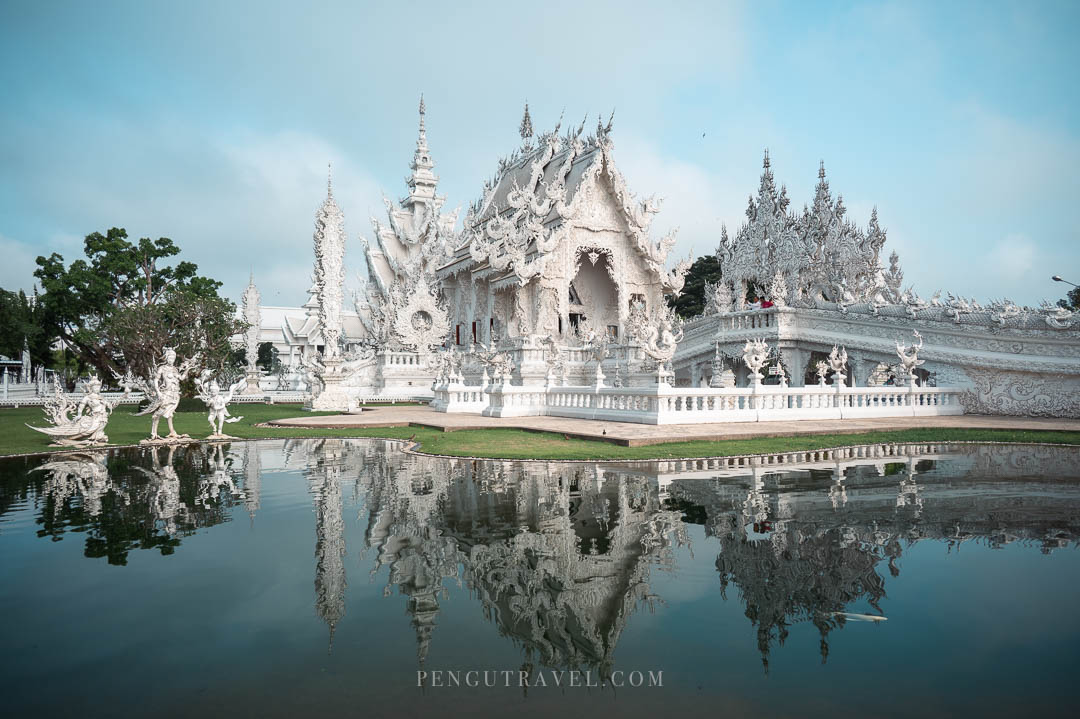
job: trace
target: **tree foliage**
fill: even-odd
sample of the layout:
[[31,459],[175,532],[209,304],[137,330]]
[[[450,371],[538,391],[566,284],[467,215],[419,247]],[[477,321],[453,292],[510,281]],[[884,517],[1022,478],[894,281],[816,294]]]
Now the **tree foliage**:
[[1074,311],[1080,311],[1080,288],[1072,288],[1067,294],[1066,298],[1059,299],[1057,303],[1058,306]]
[[274,347],[272,342],[263,342],[258,345],[258,351],[256,364],[269,372],[275,371],[280,363],[279,354],[278,350]]
[[41,281],[43,292],[39,299],[45,332],[72,348],[86,364],[95,368],[105,378],[128,367],[137,373],[146,373],[166,347],[175,347],[182,357],[199,350],[207,367],[223,367],[230,350],[229,337],[243,330],[244,324],[235,318],[235,305],[217,294],[221,283],[199,275],[196,264],[185,261],[167,263],[181,251],[170,238],[128,240],[127,231],[113,227],[104,234],[96,232],[86,236],[84,244],[85,259],[76,259],[66,266],[60,254],[37,258],[36,277]]
[[687,273],[682,293],[677,298],[669,297],[669,303],[680,317],[686,319],[702,314],[704,310],[705,300],[705,282],[715,283],[721,279],[721,267],[719,257],[713,253],[696,258]]
[[48,364],[51,359],[51,340],[43,325],[43,310],[36,297],[29,297],[22,291],[16,292],[0,289],[0,354],[13,358],[19,358],[24,348],[29,348],[31,359],[34,364]]

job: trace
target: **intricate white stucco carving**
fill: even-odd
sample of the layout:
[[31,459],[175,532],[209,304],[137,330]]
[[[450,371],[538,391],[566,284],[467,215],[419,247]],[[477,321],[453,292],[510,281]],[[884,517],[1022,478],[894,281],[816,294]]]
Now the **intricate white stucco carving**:
[[684,337],[681,319],[674,313],[674,309],[665,305],[654,314],[653,318],[643,324],[641,320],[645,313],[634,316],[637,323],[633,331],[633,335],[638,338],[645,354],[659,366],[664,366],[671,360],[675,353],[678,344]]
[[249,284],[245,289],[242,300],[244,321],[249,325],[244,334],[244,346],[248,374],[257,372],[256,363],[258,359],[259,333],[261,325],[260,302],[260,294],[254,283],[253,273],[249,280]]
[[[180,399],[180,385],[195,369],[199,361],[198,354],[176,365],[177,356],[174,349],[168,347],[164,352],[162,362],[155,367],[147,381],[140,380],[139,384],[150,400],[148,406],[136,414],[136,416],[152,415],[150,438],[140,443],[166,442],[191,439],[188,435],[181,435],[176,432],[173,423],[173,416]],[[161,418],[166,418],[170,433],[164,438],[158,437],[158,425]]]
[[815,373],[818,378],[819,385],[825,386],[828,373],[830,369],[829,363],[823,360],[819,360],[814,364]]
[[750,371],[755,384],[759,384],[763,378],[761,370],[768,361],[770,353],[768,346],[762,339],[748,340],[743,348],[743,360]]
[[1080,417],[1080,378],[1062,374],[1041,374],[1011,371],[999,371],[981,368],[967,368],[966,373],[972,386],[961,398],[968,413],[995,414],[1044,417]]
[[246,384],[246,380],[241,378],[223,392],[210,370],[203,370],[196,382],[197,397],[204,402],[209,412],[208,421],[211,427],[211,434],[206,438],[212,440],[233,438],[223,433],[223,423],[234,423],[242,420],[242,416],[233,417],[229,415],[227,408],[228,403],[232,401],[234,394],[242,392]]
[[84,447],[107,444],[108,440],[105,430],[110,415],[117,403],[105,399],[100,393],[102,385],[98,377],[91,377],[86,384],[86,394],[77,402],[65,395],[58,380],[54,380],[53,394],[45,399],[44,406],[47,421],[53,426],[43,428],[27,426],[52,438],[52,446],[61,447]]
[[843,385],[846,379],[846,368],[848,360],[848,354],[845,347],[838,348],[835,344],[828,357],[828,361],[830,368],[834,373],[834,385]]
[[896,351],[901,363],[902,376],[913,382],[915,381],[915,369],[926,362],[918,358],[918,352],[923,346],[922,338],[917,330],[912,333],[917,342],[906,346],[897,341],[896,346]]
[[722,279],[715,283],[706,282],[705,287],[705,292],[704,315],[713,315],[726,313],[731,311],[733,306],[733,295],[730,284],[726,279]]
[[426,355],[435,347],[441,345],[449,332],[449,318],[434,289],[429,286],[426,277],[422,274],[409,291],[402,306],[398,309],[393,326],[397,339],[403,347]]
[[332,193],[332,183],[328,177],[326,199],[316,213],[314,237],[315,265],[315,284],[319,306],[319,320],[324,343],[323,356],[328,360],[338,357],[341,351],[344,272],[345,235],[344,216]]
[[[789,201],[784,186],[777,190],[766,151],[757,198],[751,197],[746,211],[747,221],[732,240],[722,243],[724,276],[740,288],[749,283],[772,289],[770,299],[790,304],[825,298],[847,305],[860,301],[867,302],[888,292],[888,285],[877,258],[887,236],[878,223],[876,208],[872,211],[868,229],[862,230],[845,218],[846,209],[840,196],[833,200],[822,164],[812,206],[797,217],[788,211]],[[894,260],[892,280],[903,279],[898,263]],[[778,273],[790,281],[773,289]]]

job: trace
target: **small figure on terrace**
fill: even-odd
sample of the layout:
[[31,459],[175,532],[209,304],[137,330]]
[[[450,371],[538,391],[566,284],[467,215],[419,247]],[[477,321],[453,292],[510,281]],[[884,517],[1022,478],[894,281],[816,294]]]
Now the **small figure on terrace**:
[[815,373],[818,377],[819,385],[823,387],[825,386],[827,375],[830,369],[829,364],[823,360],[819,360],[815,365]]
[[845,347],[838,348],[835,344],[828,358],[829,367],[834,373],[834,385],[839,386],[844,384],[847,376],[845,371],[848,359],[848,355]]
[[241,416],[233,417],[229,415],[227,408],[228,403],[232,401],[234,395],[243,391],[247,385],[246,378],[240,378],[237,382],[230,386],[227,392],[223,394],[217,381],[211,378],[210,370],[204,370],[200,377],[196,382],[199,397],[209,409],[208,420],[212,430],[207,439],[233,439],[223,433],[223,423],[234,423],[242,420]]
[[914,386],[915,380],[915,369],[926,361],[918,358],[918,353],[924,344],[921,336],[918,331],[914,331],[913,334],[918,343],[913,343],[906,347],[898,341],[896,343],[897,354],[900,359],[903,373]]
[[[147,407],[134,416],[152,415],[151,436],[146,442],[156,442],[191,438],[187,435],[179,435],[174,428],[173,417],[180,400],[180,383],[188,377],[195,368],[198,358],[198,354],[182,362],[178,368],[176,364],[176,351],[167,347],[164,352],[164,362],[155,368],[151,380],[146,383],[146,389],[151,401]],[[158,424],[163,417],[169,425],[169,434],[164,438],[158,437]]]
[[108,438],[104,431],[110,415],[116,403],[105,399],[100,393],[101,383],[97,377],[91,377],[86,385],[87,393],[76,405],[63,393],[59,382],[54,380],[54,395],[45,402],[45,410],[52,427],[40,428],[26,425],[36,431],[41,432],[53,438],[52,446],[63,447],[84,447],[107,444]]

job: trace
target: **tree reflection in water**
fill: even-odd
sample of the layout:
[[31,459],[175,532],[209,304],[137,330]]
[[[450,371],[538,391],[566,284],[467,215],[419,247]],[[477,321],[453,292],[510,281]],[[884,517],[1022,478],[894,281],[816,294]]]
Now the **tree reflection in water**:
[[306,477],[315,517],[315,612],[328,625],[331,648],[335,628],[346,615],[346,497],[362,507],[359,520],[364,529],[360,558],[371,558],[371,576],[387,567],[386,596],[404,596],[422,667],[435,636],[441,605],[452,591],[465,590],[482,604],[486,618],[523,650],[523,671],[542,666],[609,672],[620,635],[635,611],[656,606],[651,572],[676,568],[679,547],[689,545],[688,525],[702,525],[725,599],[733,585],[753,627],[766,672],[771,650],[784,643],[793,624],[810,621],[820,632],[822,662],[828,657],[828,639],[862,603],[879,616],[886,611],[886,580],[897,578],[901,553],[917,541],[982,542],[994,548],[1018,541],[1046,552],[1075,542],[1080,533],[1080,485],[1074,475],[1080,459],[1077,448],[899,445],[747,458],[654,462],[634,464],[480,461],[407,455],[384,441],[322,439],[69,454],[46,461],[31,472],[5,472],[0,510],[10,506],[12,494],[34,497],[40,536],[58,540],[71,531],[86,533],[86,555],[122,565],[133,548],[176,552],[184,535],[228,520],[235,505],[256,521],[264,471],[296,470]]

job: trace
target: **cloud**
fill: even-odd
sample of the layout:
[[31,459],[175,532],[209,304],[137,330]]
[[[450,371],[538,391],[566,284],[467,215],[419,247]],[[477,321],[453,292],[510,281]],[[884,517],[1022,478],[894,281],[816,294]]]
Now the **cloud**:
[[33,279],[32,274],[36,267],[35,259],[40,253],[32,247],[0,234],[0,256],[3,260],[0,264],[0,287],[12,291],[23,289],[29,293],[31,288],[27,283]]
[[[224,282],[223,293],[237,300],[252,270],[268,304],[300,304],[305,301],[313,260],[312,236],[315,212],[326,195],[327,163],[333,163],[335,196],[346,213],[347,261],[352,266],[360,259],[357,235],[368,230],[368,216],[380,203],[377,183],[340,148],[315,134],[295,131],[211,133],[165,122],[131,131],[120,121],[107,140],[92,145],[56,143],[57,150],[24,177],[32,189],[27,215],[49,218],[42,229],[33,225],[5,238],[2,248],[5,258],[0,286],[30,288],[36,255],[58,251],[70,262],[80,255],[83,235],[117,225],[126,228],[130,238],[170,236],[181,249],[181,258],[198,264],[202,273]],[[123,135],[123,152],[110,139]]]
[[614,158],[632,191],[642,198],[654,194],[663,199],[661,210],[654,220],[651,232],[656,240],[672,229],[678,229],[677,242],[669,261],[691,254],[697,256],[713,253],[719,244],[722,224],[726,223],[731,234],[737,230],[743,216],[745,189],[737,187],[732,176],[715,173],[698,164],[665,155],[655,144],[634,135],[617,134],[615,138]]

